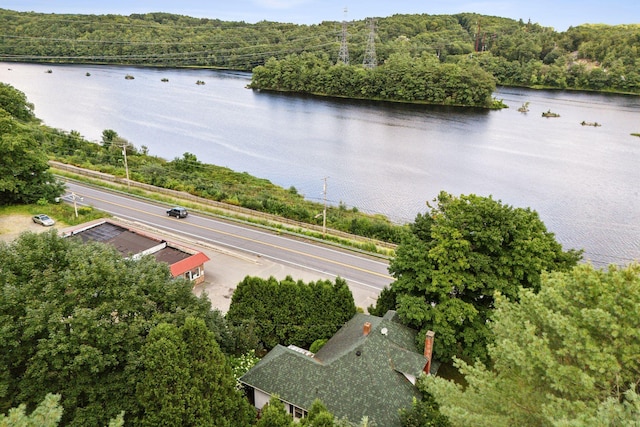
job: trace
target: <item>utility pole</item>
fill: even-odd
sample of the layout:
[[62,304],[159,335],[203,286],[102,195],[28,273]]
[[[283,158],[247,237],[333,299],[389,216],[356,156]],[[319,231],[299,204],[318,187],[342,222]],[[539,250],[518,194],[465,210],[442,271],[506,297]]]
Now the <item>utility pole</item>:
[[341,44],[338,58],[338,62],[344,65],[349,65],[349,55],[347,41],[347,23],[346,19],[347,13],[347,8],[345,8],[344,11],[345,16],[342,22],[342,29]]
[[370,18],[369,24],[370,28],[366,49],[363,62],[363,67],[366,69],[372,69],[377,66],[377,62],[375,48],[375,22],[373,18]]
[[79,197],[73,192],[71,194],[72,201],[73,200],[75,215],[76,219],[78,217],[78,213],[77,204],[76,200],[79,198],[80,200],[84,200],[83,199],[82,197]]
[[129,173],[127,161],[126,151],[126,147],[127,143],[125,142],[123,142],[122,150],[124,159],[124,163],[126,174],[127,186],[129,192],[130,190],[130,186]]
[[323,216],[323,240],[326,236],[326,222],[327,202],[327,178],[329,177],[324,177],[323,180],[324,180],[323,189],[323,199],[324,203]]

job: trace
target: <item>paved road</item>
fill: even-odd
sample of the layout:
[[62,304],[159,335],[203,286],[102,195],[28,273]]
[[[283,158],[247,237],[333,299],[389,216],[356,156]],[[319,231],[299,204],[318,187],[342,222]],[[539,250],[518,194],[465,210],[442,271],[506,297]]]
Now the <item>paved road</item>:
[[135,198],[74,182],[68,182],[64,200],[71,201],[74,193],[78,206],[89,205],[120,218],[153,227],[158,230],[185,237],[196,243],[211,245],[261,257],[283,264],[333,277],[342,277],[351,285],[366,288],[377,292],[393,280],[388,273],[388,263],[380,259],[320,244],[308,240],[275,233],[243,224],[227,221],[192,211],[187,218],[179,219],[166,216],[166,211],[170,206]]

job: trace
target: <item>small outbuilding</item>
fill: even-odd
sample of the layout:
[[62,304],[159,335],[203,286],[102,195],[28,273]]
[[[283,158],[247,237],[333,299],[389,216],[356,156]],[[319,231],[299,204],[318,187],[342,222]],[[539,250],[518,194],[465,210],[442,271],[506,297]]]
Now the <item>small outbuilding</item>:
[[211,259],[202,252],[155,237],[138,230],[131,228],[110,220],[101,220],[83,225],[78,228],[64,234],[64,237],[74,237],[79,238],[84,242],[93,241],[112,245],[125,257],[130,257],[134,258],[152,254],[158,261],[168,263],[173,278],[184,277],[192,282],[194,286],[201,283],[205,280],[205,273],[204,264]]

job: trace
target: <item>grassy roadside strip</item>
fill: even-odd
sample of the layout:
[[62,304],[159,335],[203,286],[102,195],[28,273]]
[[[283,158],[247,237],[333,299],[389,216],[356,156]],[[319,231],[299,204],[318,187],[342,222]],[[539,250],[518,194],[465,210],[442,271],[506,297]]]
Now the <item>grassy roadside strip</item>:
[[72,167],[75,172],[67,171],[67,165],[61,167],[57,162],[51,166],[51,172],[66,180],[72,180],[160,203],[171,205],[180,205],[203,214],[214,216],[223,219],[247,224],[264,228],[274,232],[304,238],[387,259],[394,256],[396,246],[392,244],[345,233],[327,228],[323,236],[323,230],[312,224],[305,224],[272,215],[214,201],[191,195],[187,193],[170,190],[130,181],[128,187],[126,180],[114,176],[80,168]]
[[[37,214],[45,214],[55,220],[57,229],[76,225],[102,218],[110,216],[103,212],[87,207],[78,207],[78,217],[75,216],[75,211],[72,205],[64,203],[47,203],[45,204],[15,205],[0,206],[0,217],[6,218],[14,216],[19,217],[31,217]],[[0,235],[13,233],[21,227],[14,224],[6,224],[5,227],[0,227]]]

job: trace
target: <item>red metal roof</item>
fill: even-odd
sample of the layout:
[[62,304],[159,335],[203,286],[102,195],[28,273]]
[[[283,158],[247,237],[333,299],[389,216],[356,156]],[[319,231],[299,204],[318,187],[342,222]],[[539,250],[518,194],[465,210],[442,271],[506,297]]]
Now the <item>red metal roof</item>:
[[187,258],[170,265],[171,273],[173,277],[177,277],[191,270],[196,267],[203,265],[205,262],[211,259],[205,254],[201,252],[197,252],[197,253]]

